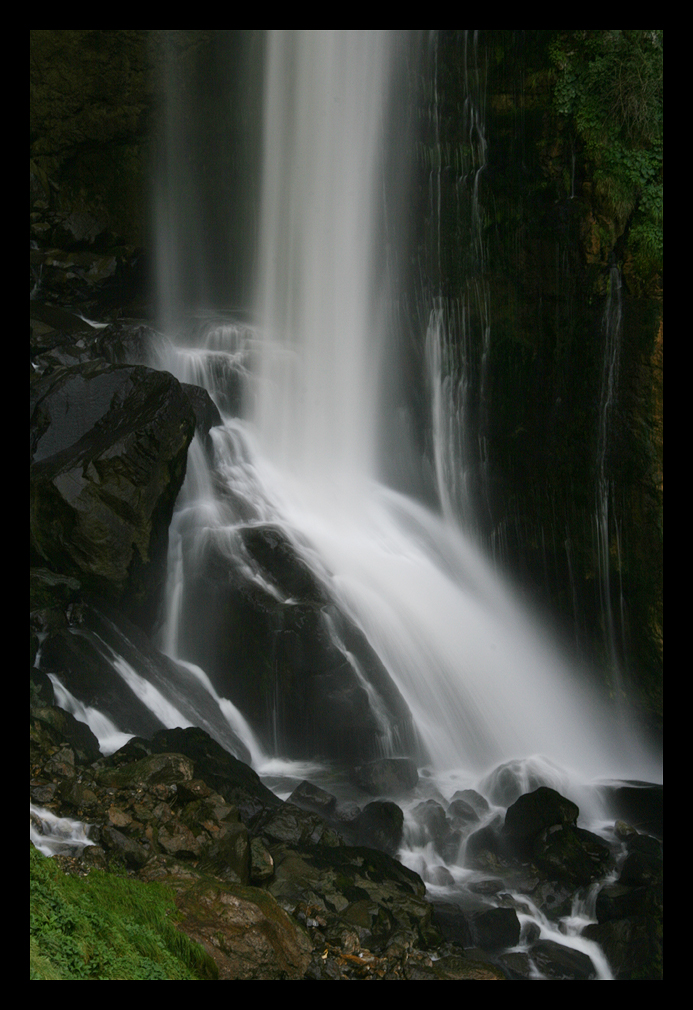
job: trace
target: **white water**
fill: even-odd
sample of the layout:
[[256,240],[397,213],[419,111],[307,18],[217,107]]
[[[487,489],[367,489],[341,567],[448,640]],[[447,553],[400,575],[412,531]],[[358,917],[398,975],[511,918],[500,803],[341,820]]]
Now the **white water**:
[[[450,324],[434,294],[431,298],[427,342],[435,457],[442,516],[379,483],[382,372],[395,366],[384,309],[395,288],[380,211],[384,196],[396,213],[407,213],[402,194],[390,191],[383,173],[389,92],[404,41],[403,34],[380,31],[301,31],[269,32],[265,105],[265,138],[256,325],[214,322],[187,347],[181,342],[160,364],[184,380],[208,387],[225,423],[212,431],[216,466],[212,474],[197,440],[191,449],[186,482],[171,529],[167,618],[161,646],[173,658],[179,657],[184,545],[212,537],[232,558],[240,524],[270,522],[283,526],[296,548],[366,634],[407,702],[430,762],[431,793],[450,798],[456,789],[473,785],[489,796],[488,772],[502,761],[515,761],[518,783],[547,783],[578,802],[587,824],[602,812],[591,808],[587,784],[595,777],[659,778],[658,768],[624,727],[615,734],[611,715],[588,691],[583,681],[459,523],[460,508],[472,498],[456,468],[474,434],[456,430],[468,414],[465,389],[444,388],[446,330]],[[320,768],[263,752],[232,699],[219,697],[203,670],[178,658],[250,749],[255,767],[267,775],[310,777]],[[195,718],[114,654],[112,662],[123,679],[167,726],[189,726]],[[98,721],[98,713],[65,696],[63,703],[91,726],[109,750],[116,747],[118,728]],[[168,248],[164,274],[180,277],[185,240],[169,244],[162,231],[159,245]],[[415,867],[441,858],[412,846],[402,859]],[[601,980],[611,977],[594,945],[575,939],[593,959]],[[176,299],[164,282],[161,293],[165,319],[175,317]],[[527,915],[555,940],[555,929],[527,904]],[[458,860],[447,867],[458,885],[470,875]],[[408,158],[407,137],[397,137],[400,158]],[[243,417],[235,416],[240,385],[244,404]],[[484,153],[482,149],[475,172],[474,200]]]
[[99,709],[84,704],[71,693],[61,682],[57,676],[48,674],[53,685],[57,705],[71,714],[79,721],[87,725],[98,739],[100,751],[105,755],[110,755],[123,746],[132,738],[132,734],[124,733],[104,714]]
[[620,621],[614,616],[612,603],[611,554],[612,544],[615,544],[618,560],[617,570],[620,570],[620,530],[613,514],[611,481],[609,477],[609,445],[617,399],[622,331],[622,283],[619,269],[614,265],[610,272],[606,304],[601,326],[604,344],[600,397],[597,460],[598,479],[595,521],[600,583],[601,607],[605,628],[605,634],[611,666],[611,681],[620,707],[625,700],[617,634],[617,623],[622,633],[624,625],[623,613],[619,614]]
[[60,817],[41,807],[30,803],[30,840],[36,848],[46,856],[52,856],[57,854],[68,855],[78,855],[84,848],[96,844],[88,837],[89,825],[75,819]]
[[[385,193],[391,212],[406,213],[404,194],[390,191],[383,175],[390,86],[405,48],[405,34],[382,31],[270,31],[267,45],[262,196],[257,300],[258,326],[214,324],[194,347],[178,347],[163,365],[182,379],[206,385],[222,412],[226,425],[213,431],[217,475],[210,476],[199,445],[191,451],[189,474],[172,531],[168,618],[163,637],[165,651],[177,656],[182,578],[179,532],[198,528],[197,543],[210,535],[232,557],[239,520],[282,524],[296,547],[364,631],[408,703],[431,763],[439,774],[455,769],[478,776],[501,761],[543,755],[564,767],[576,785],[595,776],[657,777],[657,769],[625,727],[615,734],[610,714],[589,692],[579,671],[572,670],[550,639],[450,514],[451,500],[441,493],[445,519],[378,483],[379,432],[385,422],[380,401],[380,369],[394,367],[383,307],[394,285],[380,211]],[[243,385],[244,419],[234,417],[228,387]],[[440,389],[440,355],[428,354],[430,389]],[[438,454],[441,440],[441,403],[434,395],[432,426]],[[478,175],[483,165],[483,150],[474,166],[473,200],[478,201]]]
[[383,121],[387,113],[390,69],[394,56],[394,33],[376,30],[358,31],[273,31],[269,33],[266,77],[260,259],[257,303],[264,338],[257,401],[253,411],[262,453],[316,490],[354,497],[360,494],[359,482],[373,475],[377,450],[379,370],[384,347],[381,317],[387,290],[374,290],[382,280],[384,251],[376,242],[380,222]]
[[266,97],[259,300],[263,345],[253,420],[261,455],[256,468],[287,523],[311,542],[333,576],[333,589],[357,619],[407,699],[435,767],[485,768],[499,760],[541,752],[585,775],[634,773],[632,741],[612,740],[607,720],[559,655],[464,534],[418,505],[376,484],[380,417],[378,375],[385,339],[381,292],[373,288],[374,264],[385,259],[385,248],[377,245],[378,199],[384,184],[381,175],[388,78],[397,54],[392,36],[384,32],[291,32],[271,32]]

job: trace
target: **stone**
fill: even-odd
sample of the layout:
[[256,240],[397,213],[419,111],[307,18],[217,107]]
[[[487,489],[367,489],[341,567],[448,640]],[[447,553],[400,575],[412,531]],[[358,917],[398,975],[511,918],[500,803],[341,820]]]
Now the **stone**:
[[372,795],[395,795],[407,792],[413,789],[418,782],[418,774],[416,765],[410,758],[381,758],[354,768],[352,775],[353,781],[366,792]]
[[238,885],[199,881],[179,896],[177,903],[183,917],[179,927],[190,937],[203,945],[214,959],[219,969],[219,980],[301,980],[311,960],[312,944],[297,922],[290,917],[267,891]]
[[187,452],[195,427],[193,411],[174,377],[139,366],[114,366],[99,362],[59,369],[32,384],[31,546],[33,563],[78,579],[83,589],[119,605],[148,628],[155,618],[163,590],[168,534],[174,504],[185,474]]

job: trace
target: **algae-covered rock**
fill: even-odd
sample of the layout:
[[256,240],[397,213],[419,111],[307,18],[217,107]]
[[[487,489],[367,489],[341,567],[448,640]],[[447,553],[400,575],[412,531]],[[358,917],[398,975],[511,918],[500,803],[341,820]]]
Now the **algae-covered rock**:
[[281,845],[271,847],[275,868],[275,876],[267,887],[284,908],[291,909],[302,903],[322,909],[334,928],[340,929],[345,923],[356,931],[363,946],[373,950],[384,949],[391,937],[397,934],[405,934],[412,945],[427,947],[440,940],[440,935],[432,920],[433,907],[425,900],[425,887],[420,877],[384,853],[361,847],[342,846],[333,848],[318,846],[295,848]]
[[214,959],[219,969],[219,980],[301,980],[310,961],[312,945],[299,924],[286,913],[269,893],[260,889],[202,880],[180,894],[176,902],[184,918],[179,926],[189,937],[202,945]]
[[99,780],[105,785],[120,788],[129,788],[136,784],[147,785],[163,784],[168,785],[192,780],[194,776],[194,763],[184,755],[173,753],[159,753],[113,768],[106,768],[98,772]]

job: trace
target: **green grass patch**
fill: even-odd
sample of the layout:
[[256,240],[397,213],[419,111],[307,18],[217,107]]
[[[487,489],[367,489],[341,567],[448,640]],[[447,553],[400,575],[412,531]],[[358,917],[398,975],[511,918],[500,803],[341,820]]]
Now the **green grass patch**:
[[176,928],[177,911],[171,890],[163,885],[142,882],[96,870],[83,877],[65,874],[54,861],[44,856],[31,846],[31,867],[30,933],[31,939],[30,980],[217,980],[216,965],[206,952]]

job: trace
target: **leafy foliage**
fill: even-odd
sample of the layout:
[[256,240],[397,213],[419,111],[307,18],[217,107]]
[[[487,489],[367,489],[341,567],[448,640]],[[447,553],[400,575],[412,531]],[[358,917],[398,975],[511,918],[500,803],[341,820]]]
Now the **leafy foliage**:
[[31,947],[30,980],[215,980],[216,967],[205,951],[175,928],[176,909],[171,892],[163,886],[143,883],[94,870],[85,878],[64,874],[53,860],[47,858],[32,847],[30,855],[30,925]]
[[555,106],[561,115],[570,117],[592,166],[594,193],[627,236],[627,247],[641,276],[661,270],[663,256],[663,30],[608,30],[604,31],[562,31],[550,45],[550,56],[558,72],[554,92]]

